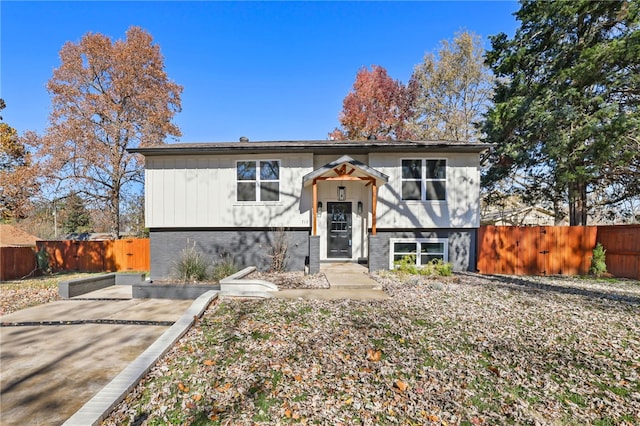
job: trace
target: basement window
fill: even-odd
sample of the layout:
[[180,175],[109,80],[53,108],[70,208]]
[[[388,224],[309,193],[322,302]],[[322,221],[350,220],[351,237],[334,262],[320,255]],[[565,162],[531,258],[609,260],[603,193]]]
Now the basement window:
[[436,239],[432,238],[426,239],[403,239],[393,238],[389,240],[390,248],[390,269],[395,269],[395,262],[400,260],[406,256],[411,256],[415,257],[416,266],[422,266],[428,263],[434,259],[440,259],[444,262],[448,262],[448,239]]

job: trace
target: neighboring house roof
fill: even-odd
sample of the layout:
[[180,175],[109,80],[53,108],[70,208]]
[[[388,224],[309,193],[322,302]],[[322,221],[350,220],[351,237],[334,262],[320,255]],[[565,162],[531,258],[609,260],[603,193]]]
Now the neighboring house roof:
[[483,215],[481,222],[484,224],[507,224],[516,226],[554,224],[554,213],[542,208],[533,206],[527,206],[529,207],[517,208],[500,211],[494,211]]
[[108,233],[70,233],[63,238],[67,240],[82,241],[96,241],[113,240],[114,238],[112,234]]
[[0,246],[5,247],[14,247],[27,246],[29,247],[36,246],[37,237],[30,234],[14,226],[6,224],[0,224]]
[[454,141],[379,141],[373,140],[349,141],[310,140],[308,141],[277,141],[243,142],[197,143],[185,143],[169,144],[132,148],[127,151],[133,153],[140,153],[146,156],[163,155],[213,154],[266,153],[287,152],[311,152],[316,153],[339,154],[343,152],[355,153],[384,152],[415,152],[423,149],[429,152],[455,152],[480,153],[492,147],[492,144],[473,143]]
[[354,159],[349,156],[345,155],[334,161],[323,166],[322,166],[303,177],[303,182],[304,186],[310,185],[314,179],[321,177],[333,176],[341,174],[340,169],[343,165],[349,165],[354,168],[350,170],[344,170],[344,172],[349,174],[350,176],[359,177],[363,176],[373,178],[380,183],[384,183],[388,182],[389,177],[386,175],[372,168],[361,162]]

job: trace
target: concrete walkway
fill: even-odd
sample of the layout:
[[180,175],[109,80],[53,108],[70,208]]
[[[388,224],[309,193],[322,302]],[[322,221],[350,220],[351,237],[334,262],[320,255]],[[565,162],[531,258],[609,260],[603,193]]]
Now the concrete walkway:
[[[70,299],[53,302],[22,310],[0,317],[0,424],[4,426],[13,425],[60,425],[72,416],[123,371],[127,369],[177,325],[181,334],[188,330],[195,314],[189,310],[197,303],[192,300],[131,299],[131,286],[118,285]],[[70,424],[92,425],[91,416],[83,415]],[[174,341],[161,341],[163,347],[155,347],[158,356],[173,345]],[[137,365],[132,375],[146,373],[142,365]]]
[[382,300],[390,298],[376,281],[369,277],[367,267],[359,264],[358,263],[322,263],[319,271],[324,274],[331,288],[327,289],[287,289],[274,293],[274,297],[286,299],[309,299],[332,300],[342,299],[365,300]]

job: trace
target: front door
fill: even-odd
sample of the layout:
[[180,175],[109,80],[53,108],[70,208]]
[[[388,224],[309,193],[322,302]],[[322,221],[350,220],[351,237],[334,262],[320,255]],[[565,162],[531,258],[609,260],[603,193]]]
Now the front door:
[[350,202],[327,202],[327,216],[328,220],[327,225],[327,258],[352,258],[352,207]]

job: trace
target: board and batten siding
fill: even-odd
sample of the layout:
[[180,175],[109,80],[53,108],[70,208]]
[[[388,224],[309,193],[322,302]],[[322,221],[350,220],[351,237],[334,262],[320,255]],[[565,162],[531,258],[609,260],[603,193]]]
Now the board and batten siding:
[[[378,197],[378,213],[377,224],[379,228],[399,229],[416,228],[477,228],[480,224],[479,191],[480,174],[478,154],[472,153],[434,153],[382,154],[370,153],[368,165],[389,176],[389,182],[379,188]],[[401,159],[419,159],[447,159],[446,180],[446,201],[403,201],[402,196]]]
[[[302,177],[313,170],[313,154],[303,155],[284,154],[280,155],[268,154],[266,155],[246,155],[224,156],[207,155],[199,156],[155,156],[146,158],[145,179],[145,219],[147,228],[242,228],[309,227],[311,202],[309,191],[302,191]],[[280,160],[280,200],[276,202],[236,202],[236,162],[243,160]]]

